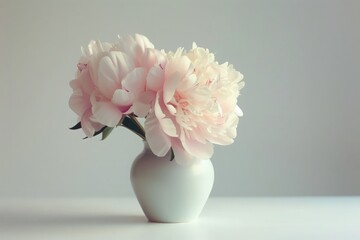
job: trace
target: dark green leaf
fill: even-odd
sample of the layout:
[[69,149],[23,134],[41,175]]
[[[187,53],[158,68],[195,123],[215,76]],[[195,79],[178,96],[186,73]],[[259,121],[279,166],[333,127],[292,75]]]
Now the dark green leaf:
[[127,128],[132,131],[138,135],[142,138],[145,139],[145,133],[142,127],[137,124],[134,120],[129,117],[125,117],[123,120],[122,125],[123,126]]
[[171,152],[171,157],[170,161],[173,161],[175,157],[174,152],[172,148],[170,148]]
[[106,127],[102,133],[102,139],[100,140],[103,140],[107,138],[110,134],[114,128],[115,127]]
[[81,127],[81,122],[78,122],[76,125],[70,128],[72,130],[76,130],[81,128],[82,126]]

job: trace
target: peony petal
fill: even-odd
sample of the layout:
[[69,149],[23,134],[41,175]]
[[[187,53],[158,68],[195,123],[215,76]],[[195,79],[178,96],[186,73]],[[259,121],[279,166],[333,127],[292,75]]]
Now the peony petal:
[[166,60],[165,55],[165,54],[157,49],[147,48],[140,58],[138,58],[139,65],[147,69],[149,69],[153,67],[154,65],[157,66],[162,63],[163,65]]
[[151,108],[155,98],[155,93],[154,93],[151,91],[146,91],[148,92],[144,92],[144,94],[140,95],[138,99],[133,103],[133,111],[137,116],[141,117],[145,117],[149,112]]
[[162,68],[158,65],[154,65],[149,71],[146,80],[146,88],[150,90],[152,90],[156,92],[162,89],[164,82],[164,75],[163,77],[164,72]]
[[151,149],[154,154],[161,157],[166,155],[169,150],[171,146],[171,142],[169,137],[163,132],[159,122],[154,113],[150,113],[147,117],[144,125],[146,136],[147,141]]
[[99,63],[98,74],[98,78],[97,85],[101,93],[111,100],[113,93],[114,95],[115,90],[121,88],[121,81],[134,67],[129,58],[126,54],[118,51],[114,51],[109,53],[109,55],[102,58]]
[[181,78],[179,73],[178,72],[174,72],[168,79],[166,79],[164,83],[163,96],[164,103],[168,103],[173,97],[177,88],[180,84],[181,82]]
[[135,34],[135,37],[131,36],[119,37],[119,42],[115,45],[115,49],[119,50],[129,55],[133,61],[135,65],[135,66],[139,66],[149,68],[148,63],[146,63],[148,57],[144,56],[146,51],[149,49],[153,49],[154,45],[144,36],[143,35]]
[[182,56],[174,58],[167,63],[165,67],[165,75],[166,79],[164,83],[164,102],[166,103],[170,101],[170,100],[173,96],[175,91],[180,84],[182,79],[187,75],[192,73],[193,72],[193,68],[191,62],[189,58],[185,56]]
[[85,134],[88,138],[93,137],[93,136],[95,132],[94,128],[93,128],[89,119],[84,119],[86,120],[81,120],[82,129]]
[[158,119],[161,119],[165,117],[165,115],[160,105],[160,103],[159,99],[160,99],[162,95],[161,92],[159,92],[156,94],[154,106],[154,110],[155,114]]
[[173,115],[175,115],[177,111],[177,109],[171,104],[166,104],[166,106],[169,112]]
[[114,94],[112,98],[112,102],[117,105],[122,106],[128,106],[132,104],[132,97],[130,93],[123,89],[117,89],[114,93]]
[[94,83],[93,83],[88,70],[87,68],[86,70],[84,70],[79,74],[78,78],[80,82],[81,88],[83,91],[89,95],[91,95],[91,94],[95,89]]
[[122,116],[121,112],[113,103],[109,102],[94,102],[93,105],[92,109],[93,115],[94,120],[106,126],[113,127],[117,126]]
[[237,104],[235,107],[235,113],[238,117],[242,117],[243,116],[243,112],[239,106]]
[[69,101],[69,106],[77,115],[81,117],[85,112],[87,109],[91,108],[91,105],[89,100],[87,100],[82,96],[73,94],[70,98]]
[[149,112],[151,108],[151,105],[149,104],[144,103],[139,101],[135,102],[134,103],[132,106],[132,110],[136,116],[137,115],[139,117],[146,117]]
[[136,96],[145,91],[146,77],[146,70],[143,68],[136,68],[126,75],[122,82],[122,87],[130,92],[134,96]]
[[83,116],[81,119],[81,125],[82,129],[87,137],[92,137],[96,131],[92,123],[89,118],[90,118],[91,112],[92,111],[87,111]]
[[172,141],[172,147],[174,154],[174,158],[177,164],[178,163],[180,165],[187,165],[191,164],[194,159],[194,156],[190,155],[182,146],[180,140],[177,138],[173,138]]
[[196,49],[197,47],[197,46],[196,42],[193,42],[192,45],[192,49]]
[[97,85],[101,93],[109,99],[111,99],[113,94],[116,89],[121,88],[121,86],[118,80],[119,75],[118,71],[117,66],[114,65],[110,58],[108,56],[101,59],[99,64]]
[[135,39],[136,41],[139,45],[142,51],[144,51],[144,49],[149,48],[154,48],[154,45],[150,42],[148,38],[143,35],[137,34],[135,34]]
[[174,122],[169,118],[162,118],[164,119],[159,119],[159,121],[161,125],[163,131],[169,136],[174,137],[178,137],[178,136]]
[[182,82],[182,84],[178,87],[183,90],[184,90],[194,87],[194,86],[198,81],[197,76],[194,74],[190,74],[189,76],[184,79],[186,80]]
[[179,73],[182,78],[190,72],[191,73],[193,72],[193,68],[191,62],[191,60],[186,56],[180,56],[170,60],[166,65],[165,70],[165,75],[168,76],[169,76],[174,73],[177,72]]
[[80,80],[78,79],[74,79],[70,81],[70,84],[69,84],[72,89],[75,90],[80,88],[81,84],[80,85]]
[[[219,136],[214,136],[214,134],[210,134],[206,136],[206,137],[208,141],[214,144],[221,145],[229,145],[233,143],[234,142],[233,138],[229,137],[227,134],[223,134]],[[232,130],[227,130],[230,131]]]
[[116,49],[122,52],[124,52],[131,56],[135,46],[135,40],[132,36],[128,35],[128,36],[123,37],[117,36],[119,37],[119,41],[116,45]]
[[166,116],[163,112],[167,109],[166,108],[159,100],[160,96],[160,93],[159,92],[156,96],[154,107],[154,111],[157,118],[161,125],[163,131],[169,136],[173,137],[177,137],[178,136],[175,124],[174,123],[170,118],[166,118]]
[[193,139],[186,136],[184,132],[182,132],[180,136],[180,139],[183,146],[186,151],[191,155],[198,159],[210,159],[213,154],[213,144],[209,142],[203,143],[197,141]]

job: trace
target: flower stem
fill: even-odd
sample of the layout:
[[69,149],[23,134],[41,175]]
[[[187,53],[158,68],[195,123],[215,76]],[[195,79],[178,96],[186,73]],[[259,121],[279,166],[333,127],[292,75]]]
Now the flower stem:
[[130,115],[126,115],[128,116],[124,117],[123,121],[121,122],[121,126],[123,126],[130,130],[136,134],[144,140],[146,140],[145,136],[145,132],[143,127],[140,123],[136,118],[137,117]]
[[141,128],[141,132],[145,140],[145,130],[141,123],[139,122],[135,115],[132,114],[130,115],[129,116],[139,128],[140,130]]

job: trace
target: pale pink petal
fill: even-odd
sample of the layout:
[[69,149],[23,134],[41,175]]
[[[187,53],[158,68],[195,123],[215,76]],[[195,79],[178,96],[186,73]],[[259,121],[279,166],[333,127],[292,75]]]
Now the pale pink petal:
[[93,103],[92,109],[93,115],[94,120],[102,124],[110,127],[114,127],[117,126],[122,116],[122,114],[120,110],[113,103],[109,102],[95,102],[97,103]]
[[80,85],[80,80],[78,79],[74,79],[70,81],[70,84],[69,84],[72,89],[75,90],[80,88],[81,84]]
[[114,93],[112,98],[112,102],[117,105],[122,106],[128,106],[132,104],[132,95],[127,91],[123,89],[116,89]]
[[233,139],[237,136],[237,126],[239,121],[239,117],[235,114],[233,113],[229,115],[229,120],[228,118],[227,125],[229,127],[225,128],[227,129],[227,136],[228,136]]
[[93,40],[91,40],[87,47],[87,49],[83,48],[81,49],[84,55],[87,56],[95,55],[100,53],[103,52],[107,51],[111,48],[112,44],[106,42],[102,42]]
[[168,77],[172,75],[173,73],[178,72],[180,76],[180,78],[182,78],[190,72],[191,75],[193,69],[189,58],[185,56],[181,56],[170,60],[166,65],[165,68],[165,75]]
[[136,115],[139,117],[146,117],[146,116],[149,112],[151,108],[151,105],[149,104],[144,103],[144,102],[137,101],[133,103],[131,110]]
[[121,88],[121,85],[118,80],[119,76],[119,71],[115,65],[114,65],[109,56],[105,56],[107,57],[102,58],[99,64],[98,75],[98,79],[96,84],[101,93],[109,99],[111,99],[116,89]]
[[235,111],[236,115],[240,117],[244,116],[243,115],[243,112],[239,106],[237,105],[236,104]]
[[182,56],[181,57],[175,58],[171,60],[166,64],[165,69],[165,75],[167,78],[165,82],[164,83],[164,101],[165,103],[169,102],[174,95],[175,91],[181,83],[182,79],[188,74],[192,74],[193,70],[190,59],[188,57]]
[[159,122],[156,117],[154,113],[150,113],[147,117],[145,121],[144,128],[145,128],[146,138],[152,152],[156,155],[161,157],[166,155],[169,150],[171,146],[171,142],[169,137],[163,132]]
[[174,123],[170,118],[162,118],[164,119],[159,119],[159,121],[164,132],[169,136],[174,137],[178,137],[178,136],[175,124]]
[[92,137],[96,131],[92,123],[89,118],[91,113],[89,110],[81,119],[81,126],[84,132],[87,137]]
[[166,106],[171,115],[175,115],[177,113],[177,109],[171,104],[166,104]]
[[195,157],[191,155],[182,147],[181,143],[178,138],[173,138],[172,141],[172,147],[174,154],[174,160],[180,165],[189,165],[193,161]]
[[87,137],[92,137],[96,131],[100,130],[100,129],[105,126],[101,124],[96,122],[91,121],[92,114],[91,109],[88,109],[84,114],[81,119],[81,123],[82,129]]
[[136,101],[135,100],[132,107],[133,109],[133,111],[137,116],[141,117],[145,117],[149,112],[155,99],[155,93],[151,91],[146,91],[148,92],[145,92],[141,95],[139,97]]
[[181,82],[181,77],[179,73],[178,72],[174,72],[164,83],[163,96],[164,103],[167,103],[174,97],[175,91],[180,84]]
[[122,87],[130,92],[134,96],[136,96],[145,91],[146,77],[146,70],[143,68],[135,68],[126,75],[122,82]]
[[192,131],[192,134],[191,134],[194,139],[195,140],[199,142],[204,144],[206,143],[206,139],[204,133],[202,132],[204,132],[201,126],[197,128]]
[[239,90],[240,90],[245,86],[245,82],[243,81],[242,80],[239,84]]
[[93,82],[90,76],[88,69],[86,69],[81,72],[78,77],[80,82],[81,88],[83,91],[89,95],[94,91],[95,87]]
[[85,120],[81,120],[81,124],[83,131],[88,138],[89,136],[89,138],[93,136],[95,132],[95,130],[91,124],[90,120],[88,119],[83,119]]
[[145,48],[154,48],[154,45],[150,42],[148,38],[143,35],[137,34],[135,34],[135,39],[136,41],[139,45],[143,52]]
[[163,77],[164,72],[159,65],[154,65],[149,71],[146,80],[146,88],[150,90],[152,90],[156,92],[162,89],[164,82],[164,75]]
[[198,80],[196,75],[194,74],[190,74],[182,83],[179,87],[181,90],[184,90],[194,87],[194,86],[197,82],[197,80]]
[[119,40],[118,45],[117,45],[120,50],[122,51],[127,49],[126,46],[128,46],[132,44],[135,40],[131,35],[129,35],[122,37],[119,35],[118,36]]
[[152,68],[155,64],[155,66],[159,66],[161,63],[161,66],[164,66],[166,61],[166,58],[164,53],[156,49],[148,48],[146,49],[145,49],[144,53],[140,55],[137,59],[138,62],[140,66],[145,68],[148,69]]
[[[233,143],[235,141],[232,138],[225,133],[221,135],[220,135],[211,134],[205,135],[206,139],[210,142],[214,144],[223,145],[229,145]],[[228,130],[231,131],[233,130]]]
[[173,137],[177,137],[178,136],[175,124],[174,123],[170,118],[166,118],[166,116],[163,111],[164,110],[166,110],[166,108],[163,103],[162,104],[159,100],[160,96],[159,92],[156,96],[154,107],[155,114],[159,121],[164,132],[169,136]]
[[165,117],[165,115],[162,109],[161,105],[163,106],[164,104],[159,101],[162,95],[161,96],[161,92],[159,92],[156,94],[154,106],[154,110],[155,114],[158,119],[161,119]]
[[180,139],[184,148],[188,153],[192,155],[198,159],[210,159],[213,154],[213,144],[209,142],[203,143],[197,141],[193,139],[188,137],[182,132]]
[[164,132],[169,136],[176,137],[178,136],[176,127],[173,121],[169,118],[167,118],[163,111],[163,109],[166,110],[164,106],[164,104],[159,101],[159,94],[157,94],[155,101],[154,110],[157,117],[159,121]]
[[81,117],[85,112],[87,109],[91,108],[91,105],[89,100],[86,101],[83,96],[73,94],[70,98],[69,101],[69,106],[77,115]]
[[147,62],[147,60],[154,60],[147,57],[145,53],[146,53],[147,49],[153,49],[154,47],[152,43],[144,36],[142,35],[136,34],[134,37],[132,36],[119,37],[119,41],[116,45],[115,47],[116,49],[126,53],[127,54],[133,59],[135,66],[150,68],[149,67],[150,62]]
[[121,82],[124,77],[133,69],[133,65],[131,61],[128,56],[124,53],[116,51],[110,52],[108,56],[103,57],[99,62],[98,77],[97,85],[101,93],[105,95],[109,99],[111,99],[113,94],[114,94],[115,90],[121,88]]
[[134,67],[133,61],[132,60],[129,56],[124,53],[118,51],[114,51],[110,53],[111,57],[113,60],[115,64],[113,65],[117,66],[117,69],[119,73],[119,81],[121,81]]

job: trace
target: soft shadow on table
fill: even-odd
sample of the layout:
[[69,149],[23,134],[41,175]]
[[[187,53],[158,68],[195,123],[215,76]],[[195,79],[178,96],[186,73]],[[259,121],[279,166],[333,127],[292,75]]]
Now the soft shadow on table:
[[140,215],[102,214],[85,214],[81,213],[77,214],[72,213],[64,214],[47,214],[31,213],[33,214],[25,213],[24,214],[7,212],[5,215],[2,211],[0,214],[0,228],[11,229],[15,229],[51,227],[84,227],[91,226],[95,227],[108,226],[123,226],[140,224],[148,224],[147,220],[144,216]]

